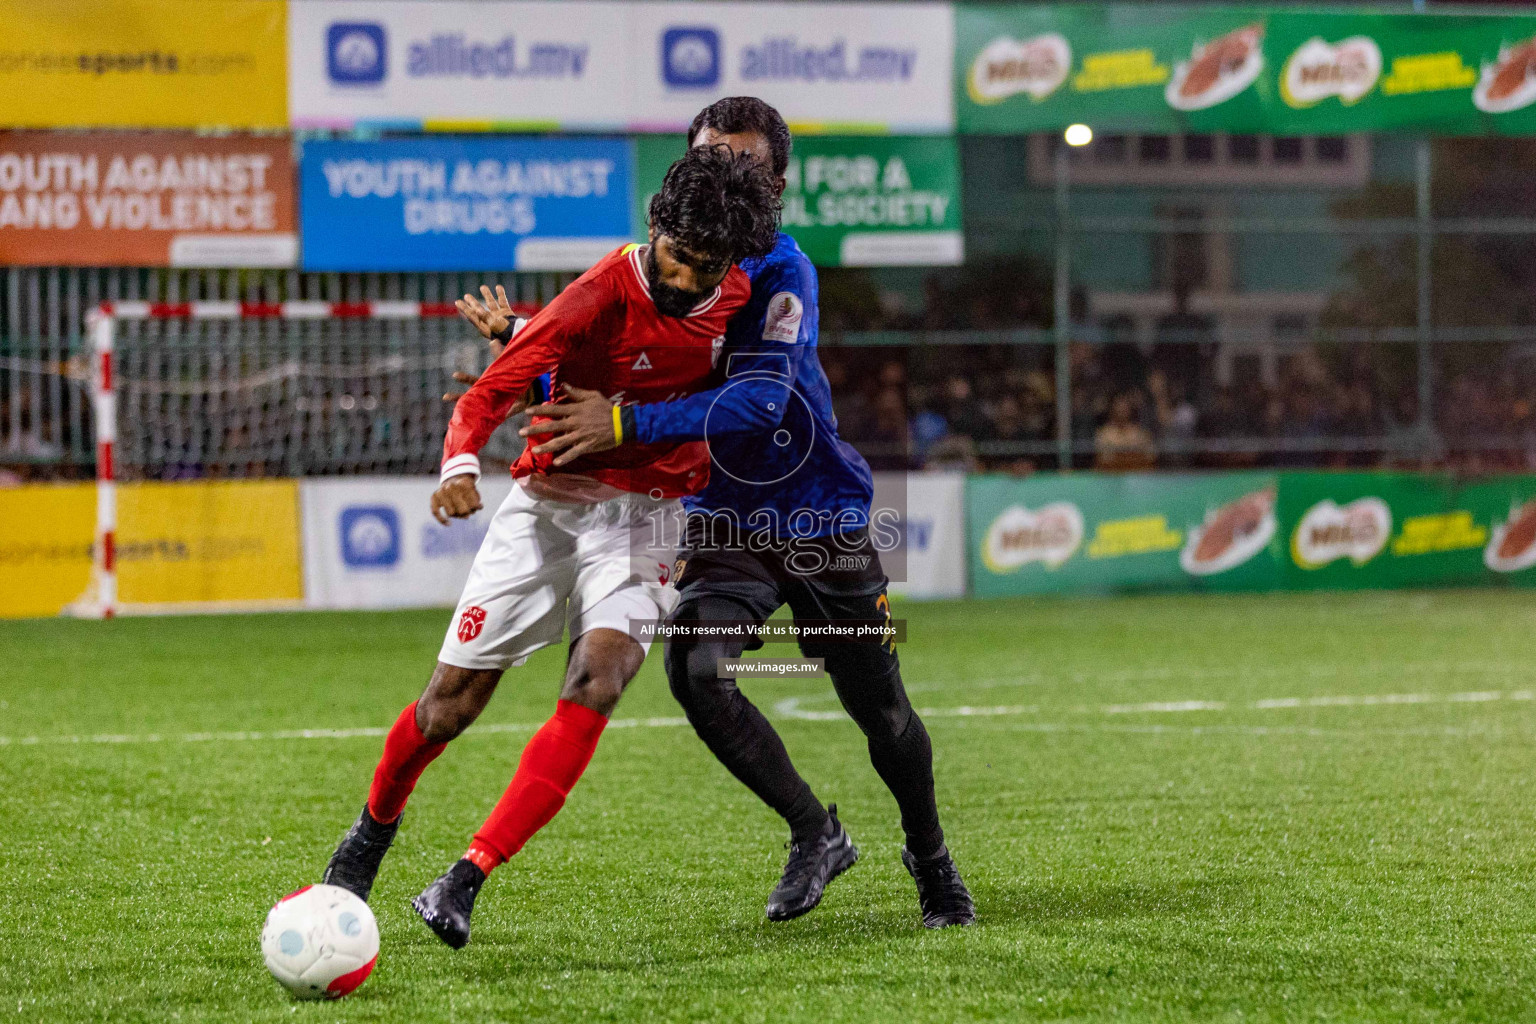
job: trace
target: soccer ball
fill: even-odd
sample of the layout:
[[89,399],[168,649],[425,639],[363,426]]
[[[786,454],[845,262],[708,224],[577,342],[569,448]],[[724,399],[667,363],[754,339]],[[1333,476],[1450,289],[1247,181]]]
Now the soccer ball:
[[261,937],[262,954],[270,973],[299,999],[337,999],[359,987],[374,968],[379,948],[379,934],[376,919],[366,903],[348,890],[334,885],[320,884],[303,887],[279,900],[269,913]]

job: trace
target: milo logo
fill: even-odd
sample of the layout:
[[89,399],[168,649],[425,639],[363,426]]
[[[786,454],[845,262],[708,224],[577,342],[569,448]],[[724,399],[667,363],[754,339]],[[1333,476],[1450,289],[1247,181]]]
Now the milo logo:
[[1303,515],[1294,532],[1291,547],[1294,562],[1303,569],[1319,569],[1339,559],[1348,558],[1357,566],[1368,562],[1384,549],[1391,532],[1392,520],[1390,509],[1384,501],[1375,497],[1365,497],[1341,506],[1328,498],[1315,504]]
[[1356,103],[1374,89],[1382,73],[1383,60],[1380,48],[1371,37],[1359,35],[1331,44],[1317,36],[1302,44],[1288,59],[1280,79],[1280,89],[1283,100],[1293,108],[1309,107],[1335,96],[1346,105]]
[[982,549],[983,562],[993,573],[1013,573],[1031,562],[1038,562],[1051,570],[1057,568],[1070,559],[1082,543],[1085,531],[1083,516],[1076,506],[1067,502],[1056,502],[1034,510],[1021,505],[1012,506],[997,516],[987,530]]
[[975,103],[987,105],[998,103],[1016,94],[1025,93],[1038,102],[1055,92],[1066,81],[1072,62],[1070,43],[1059,33],[1045,33],[1020,42],[1008,37],[996,38],[980,51],[971,66],[967,81],[968,93]]

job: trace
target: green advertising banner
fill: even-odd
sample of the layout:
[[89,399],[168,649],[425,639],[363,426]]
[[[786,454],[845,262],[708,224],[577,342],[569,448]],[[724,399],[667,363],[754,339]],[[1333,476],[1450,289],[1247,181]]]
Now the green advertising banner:
[[1025,479],[981,475],[967,481],[966,509],[971,591],[978,597],[1063,592],[1316,589],[1536,583],[1536,529],[1536,476],[1513,476],[1468,483],[1441,476],[1382,473],[1283,472],[1218,474],[1042,475]]
[[1149,5],[959,5],[956,10],[956,121],[961,132],[1009,134],[1058,129],[1079,121],[1099,131],[1331,134],[1365,131],[1415,130],[1455,135],[1526,134],[1536,131],[1536,18],[1445,13],[1391,14],[1364,11]]
[[[958,147],[952,137],[858,136],[851,137],[797,136],[786,173],[783,226],[817,266],[957,265],[963,261]],[[635,139],[637,159],[635,218],[636,238],[645,237],[645,211],[667,168],[684,151],[682,136],[640,136]]]
[[1288,587],[1296,588],[1397,587],[1490,583],[1500,579],[1536,584],[1536,573],[1526,573],[1536,559],[1536,477],[1512,476],[1465,484],[1446,477],[1393,474],[1298,474],[1283,474],[1280,495],[1280,519],[1287,524]]
[[1206,589],[1270,589],[1278,585],[1277,477],[1271,473],[1237,473],[1208,476],[1148,474],[1036,476],[1025,479],[981,475],[968,479],[966,504],[971,590],[977,596],[1076,591]]

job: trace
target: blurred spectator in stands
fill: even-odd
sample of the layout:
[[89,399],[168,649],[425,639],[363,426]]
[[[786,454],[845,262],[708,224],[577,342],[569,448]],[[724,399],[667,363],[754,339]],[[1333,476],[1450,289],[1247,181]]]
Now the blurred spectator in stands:
[[1377,449],[1384,429],[1372,390],[1362,382],[1352,386],[1341,387],[1338,392],[1338,412],[1330,426],[1331,432],[1353,443],[1353,450],[1340,452],[1333,464],[1339,467],[1368,467],[1378,462]]
[[847,365],[843,359],[826,359],[824,366],[833,400],[839,435],[854,440],[861,438],[869,428],[870,409],[868,396],[864,390],[850,383]]
[[951,432],[975,439],[985,437],[989,428],[985,415],[975,396],[970,380],[963,376],[956,375],[949,378],[945,385],[945,401],[943,413]]
[[1170,466],[1188,466],[1189,456],[1185,453],[1195,438],[1199,417],[1196,407],[1188,399],[1181,381],[1170,382],[1161,369],[1152,372],[1147,379],[1147,389],[1151,395],[1155,412],[1159,444],[1165,453],[1172,451],[1166,462]]
[[860,447],[873,470],[900,470],[909,468],[911,446],[909,438],[905,396],[902,390],[890,386],[878,394],[873,405],[871,428],[865,436],[866,440]]
[[933,444],[949,434],[948,425],[944,417],[934,410],[926,401],[913,418],[910,427],[914,461],[920,466],[924,465],[928,452]]
[[988,441],[1023,443],[1031,440],[1032,436],[1027,426],[1020,403],[1012,394],[1006,394],[995,404]]
[[1093,468],[1114,471],[1149,469],[1155,464],[1156,450],[1150,434],[1137,419],[1136,396],[1133,392],[1121,392],[1111,401],[1108,419],[1096,432],[1094,440],[1095,458]]
[[935,442],[928,450],[923,468],[932,471],[980,472],[983,467],[978,457],[974,441],[968,436],[957,434],[949,434]]

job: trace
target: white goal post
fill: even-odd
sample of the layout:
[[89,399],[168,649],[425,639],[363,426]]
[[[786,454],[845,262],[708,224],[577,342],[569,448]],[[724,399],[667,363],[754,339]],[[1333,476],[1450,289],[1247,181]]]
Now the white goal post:
[[[406,301],[340,302],[118,301],[99,304],[87,317],[96,444],[96,518],[91,585],[67,611],[75,616],[109,618],[125,610],[118,586],[118,485],[125,478],[175,479],[209,476],[298,476],[310,472],[431,471],[447,414],[440,397],[452,369],[474,369],[483,362],[483,346],[471,332],[426,331],[425,326],[459,316],[453,303]],[[326,451],[323,466],[313,461],[317,432],[334,448],[343,437],[342,452]],[[130,452],[124,452],[123,430],[131,425],[142,428]],[[123,349],[129,326],[134,327],[132,366],[124,364]],[[373,418],[358,429],[347,421],[353,410]],[[151,425],[133,424],[133,417],[146,409]],[[309,426],[316,415],[324,419],[323,432]],[[383,418],[388,430],[373,428]]]

